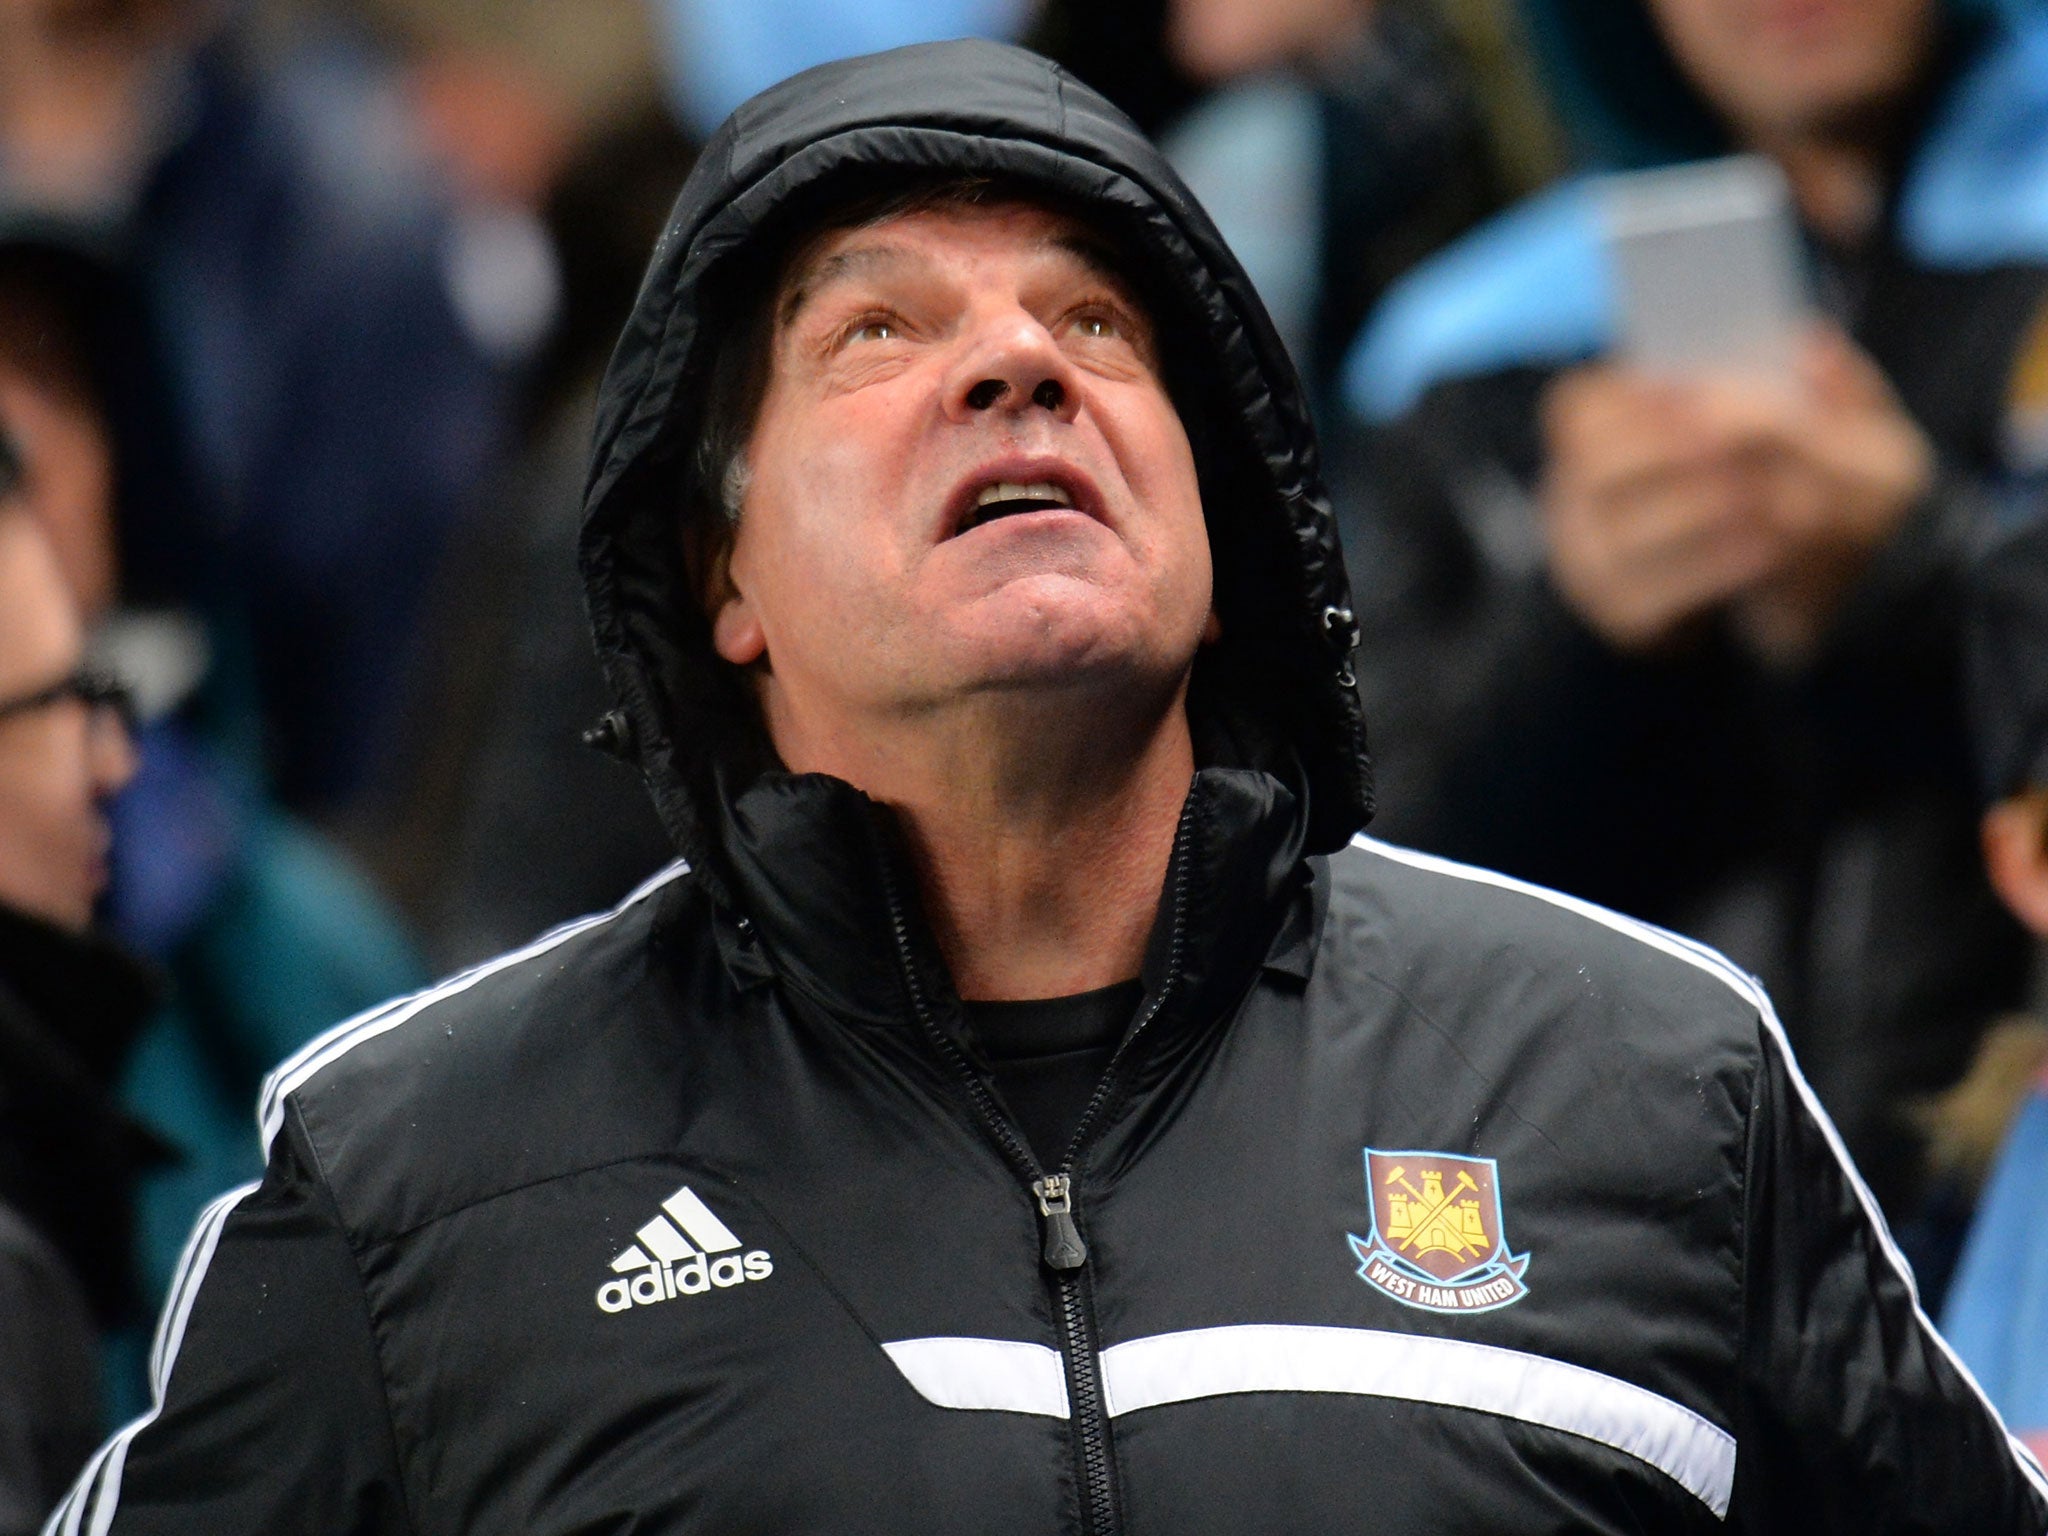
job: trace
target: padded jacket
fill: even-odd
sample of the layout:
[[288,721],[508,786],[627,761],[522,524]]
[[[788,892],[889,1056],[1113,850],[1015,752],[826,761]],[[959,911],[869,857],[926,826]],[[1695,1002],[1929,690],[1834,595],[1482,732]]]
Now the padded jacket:
[[[712,143],[684,191],[604,390],[583,547],[594,623],[619,705],[608,732],[638,764],[684,856],[617,909],[330,1032],[276,1072],[261,1104],[269,1171],[201,1221],[154,1353],[159,1406],[98,1456],[52,1524],[56,1532],[642,1533],[799,1531],[1240,1532],[2043,1531],[2041,1482],[1916,1309],[1911,1284],[1752,983],[1692,944],[1526,886],[1356,837],[1370,803],[1347,598],[1298,386],[1233,261],[1150,148],[1099,99],[1028,53],[951,43],[823,68],[749,103]],[[1055,1168],[1032,1155],[964,1025],[891,816],[841,781],[778,771],[686,601],[673,526],[709,320],[808,211],[906,164],[994,172],[1086,205],[1139,259],[1155,312],[1187,352],[1178,398],[1198,445],[1224,629],[1190,691],[1198,754],[1143,971],[1144,1003]]]

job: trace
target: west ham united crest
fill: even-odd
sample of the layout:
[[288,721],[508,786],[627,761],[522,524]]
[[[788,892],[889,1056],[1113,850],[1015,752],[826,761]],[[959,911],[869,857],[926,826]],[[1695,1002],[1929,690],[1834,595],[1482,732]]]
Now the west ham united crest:
[[1367,1237],[1348,1235],[1363,1281],[1405,1305],[1445,1313],[1484,1312],[1513,1303],[1528,1292],[1522,1278],[1529,1256],[1510,1254],[1504,1233],[1496,1161],[1434,1152],[1385,1152],[1367,1148],[1363,1158],[1374,1226]]

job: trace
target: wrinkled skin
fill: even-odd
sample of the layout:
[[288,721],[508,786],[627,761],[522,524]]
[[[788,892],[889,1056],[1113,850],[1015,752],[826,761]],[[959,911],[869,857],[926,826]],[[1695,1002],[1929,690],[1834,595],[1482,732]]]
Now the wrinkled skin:
[[[1211,568],[1191,449],[1161,381],[1149,321],[1125,287],[1089,255],[1086,233],[1059,214],[1016,204],[928,211],[829,237],[786,288],[771,377],[746,458],[750,473],[714,640],[727,661],[765,664],[764,702],[776,742],[793,768],[809,754],[804,744],[868,734],[996,692],[1044,690],[1098,695],[1116,713],[1156,719],[1179,692],[1211,614]],[[1014,515],[960,532],[962,502],[979,483],[1054,479],[1069,489],[1075,506]]]

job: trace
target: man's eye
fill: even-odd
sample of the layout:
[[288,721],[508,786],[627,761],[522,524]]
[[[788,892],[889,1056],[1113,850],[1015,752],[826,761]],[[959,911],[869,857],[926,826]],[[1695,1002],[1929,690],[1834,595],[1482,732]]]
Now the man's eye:
[[1080,316],[1076,322],[1076,328],[1081,335],[1092,338],[1107,339],[1115,337],[1119,331],[1113,320],[1103,315],[1095,314]]
[[896,339],[902,334],[898,323],[889,319],[876,317],[862,320],[851,326],[844,336],[848,342],[867,341],[884,341]]

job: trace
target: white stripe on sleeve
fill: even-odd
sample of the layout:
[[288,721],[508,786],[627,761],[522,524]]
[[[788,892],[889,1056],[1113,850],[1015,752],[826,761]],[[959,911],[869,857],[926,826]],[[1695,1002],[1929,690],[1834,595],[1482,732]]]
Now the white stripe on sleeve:
[[224,1193],[203,1210],[182,1255],[158,1327],[151,1354],[152,1405],[144,1414],[119,1431],[97,1452],[44,1527],[43,1536],[106,1536],[117,1509],[126,1455],[132,1442],[162,1411],[171,1376],[204,1277],[229,1216],[259,1185],[253,1182]]
[[429,989],[402,997],[342,1021],[318,1036],[280,1064],[266,1078],[259,1097],[258,1122],[266,1158],[282,1125],[285,1099],[309,1079],[362,1043],[400,1026],[434,1003],[459,994],[494,974],[542,954],[581,933],[611,921],[638,902],[688,871],[685,863],[678,859],[651,876],[608,912],[585,917],[556,927],[522,948],[470,968]]

